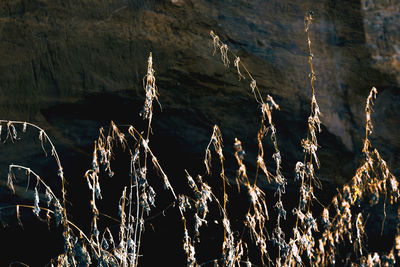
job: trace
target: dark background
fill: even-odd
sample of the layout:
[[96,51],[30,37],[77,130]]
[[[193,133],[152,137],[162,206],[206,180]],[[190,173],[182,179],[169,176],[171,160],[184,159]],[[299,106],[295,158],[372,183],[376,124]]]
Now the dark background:
[[[379,90],[373,113],[374,131],[371,140],[395,175],[399,176],[399,139],[400,28],[399,1],[261,1],[197,1],[181,0],[169,1],[99,0],[89,1],[5,0],[0,2],[0,119],[30,121],[45,129],[57,147],[66,174],[70,218],[86,232],[90,230],[90,194],[83,174],[90,167],[93,145],[100,127],[108,127],[111,119],[120,125],[132,124],[139,129],[146,129],[139,114],[144,102],[142,79],[146,73],[148,55],[152,52],[161,108],[156,107],[152,126],[151,146],[177,192],[187,192],[185,168],[194,176],[204,173],[204,153],[215,123],[221,128],[224,141],[225,166],[229,179],[234,180],[237,166],[233,158],[235,137],[241,140],[246,154],[246,163],[250,179],[254,176],[257,151],[257,134],[261,119],[260,110],[251,93],[248,80],[238,81],[232,61],[229,70],[224,67],[218,54],[213,55],[213,44],[209,33],[212,29],[241,59],[255,78],[263,96],[270,94],[280,106],[280,111],[273,114],[282,158],[283,173],[289,181],[285,201],[289,213],[298,198],[298,186],[293,180],[295,163],[304,159],[299,141],[306,136],[311,93],[308,76],[309,70],[304,17],[310,9],[315,13],[310,32],[317,76],[316,95],[322,114],[322,132],[318,137],[320,148],[318,152],[322,167],[317,173],[323,184],[323,189],[315,192],[321,202],[328,203],[338,188],[352,177],[360,162],[365,120],[364,103],[372,86]],[[0,214],[3,224],[0,235],[8,244],[1,254],[1,264],[6,265],[15,260],[34,266],[43,266],[63,250],[61,230],[51,223],[50,227],[36,220],[30,211],[20,211],[23,227],[19,226],[13,209],[2,208]],[[19,175],[17,195],[12,195],[6,186],[9,163],[29,166],[56,190],[60,188],[55,161],[42,152],[37,132],[29,128],[14,145],[8,141],[0,146],[0,203],[4,207],[18,203],[33,203],[33,185],[28,186],[23,174]],[[183,265],[182,228],[177,208],[168,208],[164,214],[146,222],[141,264],[150,266],[160,259],[171,264]],[[118,202],[128,169],[126,154],[115,160],[116,177],[101,179],[107,200],[99,203],[106,213],[116,216]],[[198,258],[204,261],[218,257],[221,232],[217,225],[210,223],[199,246]],[[247,208],[246,196],[232,190],[238,197],[231,197],[232,224],[240,224],[241,217]],[[152,182],[158,194],[154,214],[166,208],[174,199],[162,189],[161,179],[155,176]],[[391,247],[390,233],[382,237],[373,230],[369,238]],[[266,192],[268,201],[275,204],[274,187],[261,181],[260,185]],[[217,175],[207,181],[221,194],[221,184]],[[273,150],[266,146],[266,161],[271,163]],[[112,221],[102,218],[103,225],[113,225]],[[2,141],[7,137],[4,123]],[[383,251],[387,247],[375,245]],[[274,227],[273,216],[270,223]]]

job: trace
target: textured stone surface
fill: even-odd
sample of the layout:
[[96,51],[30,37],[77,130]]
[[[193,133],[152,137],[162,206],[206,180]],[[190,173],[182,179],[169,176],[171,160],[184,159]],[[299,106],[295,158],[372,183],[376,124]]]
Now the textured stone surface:
[[[186,150],[202,154],[213,124],[219,124],[226,136],[228,151],[235,136],[242,140],[247,150],[255,152],[255,138],[259,120],[259,111],[249,92],[248,81],[238,82],[232,66],[226,71],[218,57],[212,55],[212,44],[208,33],[212,29],[240,56],[256,79],[263,93],[273,95],[282,108],[276,116],[286,170],[290,171],[297,159],[301,158],[300,139],[304,137],[310,92],[308,77],[309,70],[303,20],[305,13],[311,9],[316,13],[311,33],[317,76],[317,96],[323,115],[324,132],[321,137],[321,154],[327,170],[323,175],[330,179],[347,180],[354,168],[347,162],[355,163],[360,148],[364,122],[363,106],[370,87],[375,85],[380,92],[377,109],[376,145],[386,151],[389,163],[397,169],[395,152],[398,147],[398,137],[392,130],[399,126],[397,116],[390,112],[398,108],[398,72],[395,67],[396,63],[397,28],[396,2],[325,1],[316,3],[305,1],[208,1],[134,2],[115,1],[111,4],[106,1],[83,2],[12,1],[1,4],[2,31],[0,47],[3,52],[0,79],[2,97],[0,110],[1,118],[30,120],[49,130],[56,140],[69,146],[89,146],[100,124],[109,120],[134,121],[143,97],[141,83],[148,53],[153,51],[163,112],[155,118],[155,126],[160,128],[160,135],[173,136],[183,142]],[[81,112],[75,112],[78,105]],[[345,160],[337,155],[344,155]]]
[[379,70],[392,75],[396,78],[398,83],[400,83],[400,1],[396,0],[383,0],[379,1],[367,0],[363,0],[362,3],[363,17],[364,27],[366,39],[366,43],[371,53],[374,64]]
[[[318,173],[329,192],[335,192],[335,187],[350,179],[359,162],[365,122],[364,105],[371,86],[378,87],[379,94],[375,103],[373,144],[380,150],[394,173],[399,175],[400,121],[398,111],[400,107],[399,80],[399,1],[292,1],[272,0],[233,1],[229,0],[209,1],[176,0],[172,1],[75,1],[19,0],[0,2],[0,118],[32,121],[46,129],[60,150],[70,182],[85,193],[87,189],[81,178],[90,161],[92,145],[100,126],[106,126],[111,119],[120,124],[132,123],[140,128],[142,122],[138,115],[144,100],[142,79],[145,74],[148,54],[152,51],[162,108],[155,110],[151,145],[155,148],[164,167],[173,177],[170,182],[177,185],[184,175],[184,170],[204,172],[202,158],[214,124],[218,124],[222,130],[227,160],[232,160],[234,137],[239,138],[243,143],[250,175],[254,169],[257,150],[257,134],[261,113],[249,89],[249,79],[239,82],[232,63],[229,69],[224,68],[219,55],[213,56],[213,46],[209,33],[212,29],[241,59],[255,78],[264,96],[271,94],[282,109],[273,115],[278,131],[278,141],[282,153],[284,174],[292,181],[294,164],[303,158],[300,141],[306,134],[306,119],[309,113],[311,89],[308,78],[309,70],[306,37],[304,29],[304,16],[310,9],[315,13],[311,33],[315,69],[317,74],[316,95],[321,110],[323,131],[319,136],[321,169]],[[9,163],[23,163],[38,168],[45,176],[54,171],[50,160],[45,160],[39,143],[18,141],[19,148],[1,145],[0,175],[6,177]],[[227,165],[232,179],[237,165]],[[267,158],[273,154],[271,146],[267,151]]]

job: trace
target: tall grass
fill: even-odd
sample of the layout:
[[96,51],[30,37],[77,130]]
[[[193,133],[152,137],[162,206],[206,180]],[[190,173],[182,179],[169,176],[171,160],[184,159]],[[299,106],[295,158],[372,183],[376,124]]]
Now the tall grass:
[[[36,131],[44,152],[54,159],[57,166],[61,192],[57,193],[30,167],[14,164],[10,164],[7,185],[15,193],[14,185],[17,173],[25,173],[27,182],[34,185],[34,194],[31,205],[21,204],[0,207],[0,211],[7,209],[16,209],[16,221],[23,225],[20,215],[22,209],[31,210],[39,219],[49,222],[54,219],[57,225],[63,228],[64,252],[54,259],[49,259],[51,266],[140,266],[140,255],[151,252],[142,251],[142,240],[147,218],[151,216],[157,194],[152,185],[155,179],[148,170],[151,166],[156,169],[165,188],[171,195],[181,218],[181,235],[187,266],[251,266],[255,264],[273,266],[328,266],[333,265],[394,266],[400,255],[400,231],[398,231],[391,250],[387,253],[370,251],[365,229],[370,207],[383,204],[382,212],[385,219],[388,206],[398,208],[399,191],[397,178],[390,172],[386,163],[371,143],[369,137],[374,132],[371,117],[373,102],[377,95],[377,88],[372,88],[367,98],[365,107],[366,121],[362,153],[363,159],[353,178],[340,188],[329,204],[325,205],[316,198],[313,190],[323,190],[323,185],[317,176],[317,171],[321,166],[317,153],[319,146],[316,135],[321,131],[320,111],[317,101],[316,75],[313,64],[313,56],[310,34],[312,15],[311,11],[305,18],[305,30],[309,56],[311,96],[306,138],[300,141],[305,156],[293,166],[295,173],[294,179],[298,185],[299,197],[296,207],[285,207],[287,179],[280,170],[283,162],[277,140],[278,130],[275,126],[273,116],[280,108],[271,95],[266,94],[257,86],[257,82],[240,59],[214,32],[210,32],[214,47],[214,54],[219,54],[225,67],[230,68],[231,61],[240,81],[247,82],[256,104],[260,109],[260,128],[257,133],[258,151],[254,178],[248,176],[245,161],[245,149],[239,139],[234,140],[234,156],[237,162],[237,172],[235,177],[226,177],[222,134],[217,124],[213,127],[210,140],[205,150],[205,174],[193,176],[185,170],[190,193],[176,192],[168,177],[151,148],[151,129],[155,102],[159,102],[152,54],[149,55],[147,73],[144,78],[145,102],[140,114],[146,125],[144,129],[138,129],[133,126],[119,126],[111,121],[109,128],[101,128],[93,149],[92,164],[84,175],[89,189],[91,212],[91,232],[85,232],[68,218],[64,170],[54,143],[44,129],[32,123],[20,121],[0,120],[0,130],[4,128],[6,133],[3,142],[14,142],[28,131]],[[101,213],[96,202],[102,198],[102,175],[114,176],[113,155],[123,149],[129,156],[129,177],[122,190],[118,205],[118,232],[108,226],[99,227],[98,222]],[[203,229],[212,223],[218,223],[221,227],[221,240],[219,257],[200,261],[196,253]],[[233,182],[237,185],[237,194],[245,194],[248,198],[247,208],[239,227],[231,221],[230,198],[237,197],[228,193],[228,188]],[[286,219],[288,208],[296,217],[289,231],[284,231],[280,223]],[[271,195],[258,186],[260,179],[275,186],[275,192]],[[318,213],[312,208],[314,204],[321,206],[322,212]],[[266,155],[266,146],[272,146],[272,155]],[[211,186],[217,180],[222,191]],[[209,215],[213,209],[217,209],[213,216]],[[276,220],[270,220],[270,213]],[[272,232],[267,232],[268,224]],[[274,166],[270,171],[267,166]],[[213,174],[218,169],[218,175]]]

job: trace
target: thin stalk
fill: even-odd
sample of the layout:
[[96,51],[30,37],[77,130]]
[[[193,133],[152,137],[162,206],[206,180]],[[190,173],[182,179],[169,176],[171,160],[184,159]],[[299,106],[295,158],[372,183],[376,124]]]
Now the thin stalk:
[[[99,245],[90,241],[90,240],[84,232],[79,227],[69,220],[66,221],[66,222],[75,229],[79,232],[80,236],[84,238],[90,245],[95,247],[99,247]],[[35,207],[31,205],[19,204],[15,205],[5,206],[0,207],[0,210],[10,208],[14,208],[18,207],[27,208],[32,210],[36,208]],[[44,207],[39,207],[40,209],[49,213],[54,214],[54,211]],[[94,251],[96,252],[96,250],[94,247],[93,250]],[[99,254],[95,254],[99,257]]]

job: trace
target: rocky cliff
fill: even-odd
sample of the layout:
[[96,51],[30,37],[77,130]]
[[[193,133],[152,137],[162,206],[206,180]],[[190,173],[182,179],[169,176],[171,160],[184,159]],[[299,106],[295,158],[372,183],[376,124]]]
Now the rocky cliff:
[[[72,184],[79,180],[90,163],[91,152],[99,127],[108,125],[110,119],[122,124],[142,125],[138,115],[144,102],[142,79],[146,72],[147,57],[152,51],[161,107],[155,110],[152,142],[166,170],[176,175],[176,184],[184,175],[184,169],[199,173],[203,169],[202,160],[214,123],[221,127],[227,157],[233,157],[233,144],[235,136],[241,140],[246,151],[246,162],[250,171],[254,170],[257,151],[257,132],[260,122],[260,110],[251,93],[248,80],[239,81],[233,64],[225,68],[218,55],[213,55],[213,44],[209,33],[212,29],[241,59],[255,78],[262,93],[272,95],[281,108],[274,114],[284,173],[288,180],[292,181],[294,164],[302,157],[300,140],[305,137],[311,92],[306,37],[304,29],[304,16],[311,9],[315,17],[310,31],[316,74],[316,95],[322,114],[322,132],[319,136],[321,167],[319,177],[331,191],[351,178],[359,162],[365,123],[364,101],[373,85],[380,93],[375,103],[373,144],[379,149],[395,175],[399,175],[400,138],[397,132],[400,127],[398,112],[400,105],[399,85],[400,81],[399,0],[323,1],[261,1],[195,1],[183,0],[161,1],[117,0],[75,1],[19,0],[0,2],[0,118],[29,121],[46,129],[60,151]],[[6,179],[8,164],[22,162],[42,170],[44,175],[52,171],[37,144],[21,143],[19,148],[2,147],[1,176]],[[237,165],[228,166],[233,176]]]

